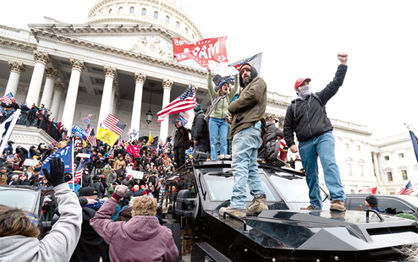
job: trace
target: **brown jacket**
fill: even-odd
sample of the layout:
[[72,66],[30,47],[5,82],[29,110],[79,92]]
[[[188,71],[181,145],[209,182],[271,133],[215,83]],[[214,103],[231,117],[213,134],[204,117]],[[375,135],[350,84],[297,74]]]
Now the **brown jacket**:
[[262,78],[258,77],[251,81],[242,91],[237,99],[229,105],[228,109],[232,116],[232,122],[229,135],[229,138],[232,139],[234,135],[242,130],[247,128],[253,125],[257,122],[264,118],[266,109],[267,101],[267,89],[265,81]]

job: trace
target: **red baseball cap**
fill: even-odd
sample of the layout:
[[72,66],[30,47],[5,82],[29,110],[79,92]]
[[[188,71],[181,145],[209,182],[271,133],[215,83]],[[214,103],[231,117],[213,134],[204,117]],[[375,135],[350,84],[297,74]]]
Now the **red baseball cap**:
[[295,83],[294,89],[296,90],[297,88],[298,87],[304,83],[304,82],[308,82],[308,83],[312,80],[309,78],[298,78]]

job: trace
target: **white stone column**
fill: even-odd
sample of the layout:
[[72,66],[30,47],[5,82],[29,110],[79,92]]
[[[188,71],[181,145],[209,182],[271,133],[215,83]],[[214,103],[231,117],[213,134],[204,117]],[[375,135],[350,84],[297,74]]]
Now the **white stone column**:
[[62,122],[64,126],[68,131],[68,134],[70,134],[73,123],[74,114],[79,85],[81,73],[84,69],[84,62],[76,59],[71,59],[70,61],[72,66],[72,70],[70,79],[67,92],[64,109],[62,117]]
[[59,112],[62,99],[64,90],[64,84],[60,81],[56,81],[55,84],[54,93],[50,110],[52,114],[52,117],[55,118],[56,122],[58,120]]
[[110,108],[109,113],[113,115],[115,115],[116,110],[117,96],[116,98],[117,85],[116,80],[114,80],[112,90],[110,105]]
[[54,89],[55,80],[58,76],[58,72],[56,69],[52,68],[47,68],[45,71],[46,79],[44,88],[40,104],[44,104],[44,105],[47,109],[51,109],[51,101]]
[[28,90],[26,100],[28,107],[31,107],[34,102],[37,106],[38,104],[39,96],[41,88],[44,73],[45,67],[49,62],[49,58],[47,54],[43,52],[38,51],[34,51],[34,56],[35,64],[32,76]]
[[[170,96],[171,90],[173,83],[173,81],[165,79],[164,81],[163,79],[163,99],[162,108],[163,108],[170,103]],[[164,143],[168,135],[169,116],[167,116],[165,120],[161,122],[160,135],[160,140]]]
[[137,131],[137,133],[140,129],[140,124],[141,110],[142,100],[143,86],[145,82],[146,78],[146,76],[142,74],[137,72],[136,74],[135,72],[135,80],[136,84],[135,85],[135,91],[134,95],[133,106],[131,122],[131,129],[133,129]]
[[98,125],[97,130],[99,130],[100,123],[102,123],[105,119],[109,113],[110,111],[111,98],[112,94],[113,81],[116,74],[116,70],[117,69],[106,66],[104,68],[105,76],[105,80],[103,90],[101,103],[98,121]]
[[15,98],[18,86],[21,73],[24,72],[25,68],[24,64],[23,63],[15,62],[9,62],[9,65],[10,73],[8,81],[4,95],[5,95],[11,92],[12,93]]

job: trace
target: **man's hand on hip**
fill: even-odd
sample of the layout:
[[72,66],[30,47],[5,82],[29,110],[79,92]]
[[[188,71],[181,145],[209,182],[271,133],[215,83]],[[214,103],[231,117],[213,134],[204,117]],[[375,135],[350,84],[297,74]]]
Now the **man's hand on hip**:
[[297,153],[298,151],[298,149],[296,145],[292,145],[290,148],[291,152],[293,153]]

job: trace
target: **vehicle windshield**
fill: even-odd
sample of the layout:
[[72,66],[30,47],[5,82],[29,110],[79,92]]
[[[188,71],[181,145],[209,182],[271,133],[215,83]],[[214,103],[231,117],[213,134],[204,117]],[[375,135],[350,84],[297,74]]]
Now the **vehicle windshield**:
[[[231,199],[232,191],[234,180],[233,176],[228,177],[211,175],[205,175],[204,177],[207,185],[210,197],[212,201],[225,201]],[[267,185],[264,176],[261,176],[261,180],[263,189],[266,194],[266,201],[280,201],[272,192],[270,188]],[[253,197],[250,193],[249,188],[247,184],[246,197],[246,201],[252,201]]]
[[0,189],[0,204],[5,205],[11,207],[15,207],[20,208],[28,212],[34,213],[36,212],[36,208],[38,196],[38,192],[30,190],[22,190],[13,188],[10,188],[6,189]]
[[274,175],[273,174],[270,178],[274,185],[286,200],[286,202],[293,202],[297,203],[304,202],[309,203],[309,189],[304,178],[292,177],[294,179],[289,179],[289,174],[284,173],[276,173],[280,176]]

